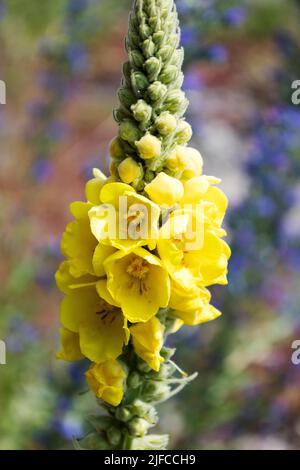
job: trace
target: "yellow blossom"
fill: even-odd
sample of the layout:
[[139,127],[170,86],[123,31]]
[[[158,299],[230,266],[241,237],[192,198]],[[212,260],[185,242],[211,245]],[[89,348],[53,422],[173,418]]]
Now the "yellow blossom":
[[170,282],[168,274],[158,257],[153,255],[143,248],[138,248],[129,253],[123,251],[119,251],[107,258],[104,263],[104,267],[107,275],[107,289],[116,303],[121,306],[124,316],[131,322],[145,322],[155,315],[159,309],[167,306],[170,294]]
[[164,333],[165,328],[156,317],[152,317],[150,320],[144,323],[140,323],[136,324],[130,328],[130,331],[135,352],[140,357],[155,371],[159,371],[161,363],[164,362],[164,358],[160,355],[160,351],[163,345]]
[[145,192],[149,195],[150,199],[156,203],[162,206],[172,206],[181,200],[183,196],[184,192],[183,186],[181,182],[177,179],[170,176],[163,172],[161,172],[154,178],[152,182],[145,186]]
[[150,134],[146,134],[148,135],[143,136],[140,140],[135,142],[139,155],[142,159],[150,159],[159,157],[161,154],[161,141],[156,137]]
[[101,205],[92,207],[89,212],[91,230],[96,239],[103,244],[107,244],[123,250],[128,251],[140,246],[148,245],[152,251],[155,247],[158,236],[158,224],[160,213],[160,207],[145,197],[139,194],[130,186],[124,183],[109,183],[102,188],[100,195]]
[[217,309],[210,304],[211,294],[206,288],[186,288],[174,281],[172,281],[171,288],[171,294],[169,306],[173,311],[173,315],[179,318],[187,325],[196,325],[213,320],[220,316],[221,314]]
[[208,230],[206,226],[200,221],[200,226],[203,225],[203,233],[196,228],[199,222],[199,214],[191,209],[182,209],[173,212],[167,221],[160,230],[160,238],[157,244],[158,253],[164,265],[173,279],[184,286],[208,286],[216,283],[223,284],[227,283],[227,264],[230,254],[230,250],[227,244],[212,231]]
[[124,382],[126,375],[125,371],[119,362],[115,360],[109,360],[101,364],[93,364],[86,373],[86,379],[91,389],[95,394],[96,396],[112,406],[118,406],[122,400],[124,391]]
[[[64,298],[61,304],[61,321],[64,327],[71,332],[78,334],[79,338],[80,352],[89,359],[94,362],[101,363],[109,359],[115,359],[121,354],[124,343],[126,343],[128,339],[126,322],[120,310],[107,291],[106,286],[106,281],[102,280],[97,283],[97,293],[94,287],[89,287],[76,290]],[[98,293],[103,293],[110,302],[109,304],[102,298],[99,297]]]

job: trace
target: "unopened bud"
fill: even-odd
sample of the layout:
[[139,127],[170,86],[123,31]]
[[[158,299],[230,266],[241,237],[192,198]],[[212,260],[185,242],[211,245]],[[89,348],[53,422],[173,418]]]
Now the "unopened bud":
[[161,47],[158,52],[158,57],[160,57],[164,62],[169,60],[173,51],[173,49],[170,45],[166,45],[162,47]]
[[165,32],[163,31],[158,31],[153,34],[153,40],[156,45],[160,46],[162,43],[165,37]]
[[188,143],[192,137],[192,129],[190,125],[190,124],[183,120],[180,120],[178,126],[176,134],[176,140],[179,145]]
[[162,66],[161,62],[158,58],[154,57],[150,57],[145,63],[145,69],[150,81],[156,80],[161,70],[161,66]]
[[131,80],[132,86],[135,91],[141,91],[146,90],[149,85],[149,82],[146,76],[141,72],[133,72],[131,75]]
[[166,383],[153,381],[149,381],[145,386],[143,392],[143,396],[146,400],[150,402],[154,401],[158,401],[166,399],[169,396],[170,392],[170,388]]
[[154,435],[148,435],[141,437],[137,437],[133,439],[132,438],[130,449],[128,450],[165,450],[168,444],[168,439],[169,441],[168,435],[156,435],[152,434]]
[[135,389],[139,387],[141,383],[141,378],[139,374],[136,372],[134,371],[130,373],[127,380],[127,384],[129,388]]
[[165,84],[169,84],[175,81],[176,78],[178,74],[178,68],[174,65],[168,65],[168,66],[164,68],[162,72],[159,76],[159,80]]
[[167,112],[163,112],[157,119],[156,118],[155,125],[157,129],[161,135],[166,136],[174,132],[177,126],[177,121],[175,116]]
[[188,103],[188,102],[183,91],[179,90],[173,90],[168,93],[168,94],[164,103],[164,108],[165,108],[172,113],[183,113]]
[[155,45],[151,39],[149,38],[143,42],[142,47],[143,52],[146,58],[150,58],[154,54],[155,50]]
[[110,144],[109,151],[111,158],[117,159],[121,159],[124,155],[123,149],[122,148],[121,143],[118,137],[117,137],[113,139]]
[[165,96],[167,92],[167,87],[159,81],[157,81],[153,83],[148,87],[148,92],[150,99],[154,102],[162,100]]
[[137,437],[141,437],[145,435],[151,426],[145,419],[141,418],[135,417],[127,424],[130,433]]
[[121,122],[119,129],[119,134],[122,139],[128,142],[133,143],[140,138],[140,131],[136,124],[133,121],[129,120],[125,120]]
[[127,88],[126,88],[123,87],[118,90],[118,95],[120,102],[125,108],[129,108],[136,100],[135,96],[132,92],[132,91]]
[[142,171],[141,172],[141,167],[132,157],[128,157],[119,164],[118,168],[118,172],[121,180],[125,183],[129,184],[133,182],[135,180],[141,177]]
[[115,427],[116,426],[111,426],[106,432],[109,443],[113,446],[117,446],[120,443],[122,435],[120,430]]
[[176,350],[175,348],[171,348],[163,347],[161,350],[161,355],[163,356],[166,361],[170,359],[175,354]]
[[143,136],[140,140],[135,142],[139,155],[142,159],[150,159],[159,157],[161,154],[161,141],[156,137],[150,134],[145,134],[147,135]]
[[130,60],[135,67],[137,68],[141,68],[143,65],[145,60],[143,55],[136,49],[135,50],[129,51],[129,56]]
[[150,121],[152,113],[152,107],[148,105],[145,101],[141,99],[131,106],[131,109],[133,113],[134,117],[138,122],[142,122],[146,124]]
[[122,407],[117,409],[115,415],[117,419],[123,422],[127,422],[128,420],[132,418],[132,414],[130,410],[129,409],[125,407]]

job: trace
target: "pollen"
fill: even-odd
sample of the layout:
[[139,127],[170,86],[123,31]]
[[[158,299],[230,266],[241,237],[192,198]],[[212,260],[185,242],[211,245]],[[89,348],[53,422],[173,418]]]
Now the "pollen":
[[149,267],[148,263],[144,260],[140,258],[137,257],[132,260],[127,269],[127,273],[131,275],[133,277],[139,279],[144,279],[147,275],[149,271]]

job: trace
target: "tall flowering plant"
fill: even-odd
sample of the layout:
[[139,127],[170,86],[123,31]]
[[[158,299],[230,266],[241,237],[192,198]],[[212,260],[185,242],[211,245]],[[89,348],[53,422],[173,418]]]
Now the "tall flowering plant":
[[217,318],[221,313],[210,304],[211,295],[207,287],[214,284],[226,284],[227,265],[230,249],[223,239],[226,234],[222,226],[228,200],[217,186],[220,180],[202,173],[203,162],[200,153],[188,145],[193,132],[183,116],[189,103],[181,89],[184,77],[181,69],[184,53],[179,46],[180,32],[176,7],[173,0],[135,0],[131,14],[126,45],[128,59],[123,68],[124,77],[118,92],[120,104],[114,115],[119,127],[118,135],[110,145],[111,165],[108,179],[98,169],[94,169],[94,177],[86,184],[86,202],[72,202],[71,210],[74,220],[67,226],[62,238],[61,248],[65,257],[56,274],[57,285],[65,295],[61,305],[61,349],[57,358],[74,362],[85,357],[92,362],[85,376],[99,403],[108,414],[91,417],[92,430],[76,444],[79,448],[110,449],[165,449],[169,436],[147,433],[158,421],[155,406],[181,390],[196,375],[186,376],[171,359],[175,351],[164,345],[168,335],[176,332],[183,325],[197,325]]

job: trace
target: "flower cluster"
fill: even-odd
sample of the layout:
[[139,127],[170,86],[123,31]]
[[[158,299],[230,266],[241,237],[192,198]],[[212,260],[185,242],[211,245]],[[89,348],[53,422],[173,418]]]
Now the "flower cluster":
[[[63,326],[61,332],[62,350],[57,357],[71,362],[85,357],[94,363],[87,374],[87,380],[97,395],[116,407],[122,399],[125,370],[117,360],[130,340],[137,355],[145,361],[153,370],[158,371],[163,360],[160,353],[163,343],[165,326],[158,319],[159,310],[169,307],[171,316],[181,324],[196,325],[216,318],[220,314],[210,303],[210,294],[206,286],[226,283],[227,263],[230,252],[228,246],[222,239],[225,233],[221,226],[227,205],[226,197],[215,185],[219,180],[201,174],[200,155],[193,149],[180,146],[176,159],[173,154],[170,159],[173,170],[182,171],[182,179],[177,179],[161,171],[144,189],[149,198],[137,193],[130,185],[104,177],[99,170],[94,170],[95,177],[86,184],[86,202],[74,202],[71,206],[71,212],[75,218],[67,227],[62,239],[62,251],[67,260],[63,261],[55,276],[58,286],[66,295],[61,306],[61,319]],[[197,227],[197,217],[201,223],[202,237],[195,231],[193,240],[186,240],[189,225]],[[111,212],[106,210],[111,205],[116,210],[116,230],[110,230]],[[197,165],[191,158],[190,167],[181,165],[181,158],[188,158],[191,153],[199,160]],[[125,201],[125,211],[120,202]],[[187,173],[191,178],[185,179]]]

